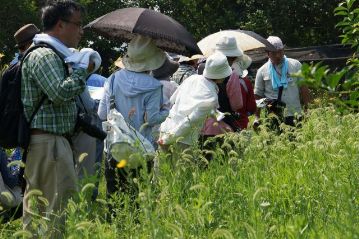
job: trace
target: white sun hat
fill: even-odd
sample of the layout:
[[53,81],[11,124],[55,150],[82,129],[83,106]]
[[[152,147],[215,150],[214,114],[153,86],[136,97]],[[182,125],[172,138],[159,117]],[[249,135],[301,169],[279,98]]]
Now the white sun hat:
[[271,43],[274,47],[275,49],[280,50],[284,49],[284,46],[281,39],[279,37],[275,36],[269,36],[267,39],[267,41]]
[[215,52],[215,53],[208,57],[207,62],[206,60],[205,68],[203,72],[203,76],[209,79],[223,79],[231,75],[232,71],[232,70],[228,63],[226,56],[220,52]]
[[224,54],[225,56],[230,57],[239,57],[243,55],[243,51],[238,47],[235,37],[227,36],[222,36],[218,41],[216,44],[215,49],[215,51],[218,51]]
[[138,35],[130,41],[126,55],[122,59],[122,63],[126,69],[131,71],[138,72],[142,72],[154,70],[160,68],[163,64],[166,58],[166,54],[160,49],[156,46],[152,39],[141,35]]

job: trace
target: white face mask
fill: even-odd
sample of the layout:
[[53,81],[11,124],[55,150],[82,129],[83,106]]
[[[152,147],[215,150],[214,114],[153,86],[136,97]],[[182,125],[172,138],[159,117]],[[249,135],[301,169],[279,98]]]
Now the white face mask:
[[242,77],[245,77],[248,73],[247,69],[251,63],[251,59],[247,56],[247,57],[242,56],[237,58],[236,59],[232,65],[232,70],[237,74]]

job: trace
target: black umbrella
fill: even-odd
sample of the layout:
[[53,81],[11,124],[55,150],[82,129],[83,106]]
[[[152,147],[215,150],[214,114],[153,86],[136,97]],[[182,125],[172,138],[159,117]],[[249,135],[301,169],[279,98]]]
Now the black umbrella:
[[91,22],[84,27],[86,29],[92,29],[103,36],[113,38],[122,41],[129,41],[137,34],[148,36],[155,40],[157,46],[167,51],[185,55],[189,55],[200,54],[201,52],[196,43],[192,35],[179,23],[170,17],[153,10],[141,8],[125,8],[114,11],[102,16]]

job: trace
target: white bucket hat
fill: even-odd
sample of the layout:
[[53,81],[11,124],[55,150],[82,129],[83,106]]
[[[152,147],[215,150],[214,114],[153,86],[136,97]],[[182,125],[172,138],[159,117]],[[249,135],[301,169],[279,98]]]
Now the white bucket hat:
[[150,38],[144,36],[138,35],[130,41],[126,55],[122,58],[122,62],[125,68],[130,71],[139,72],[149,71],[157,69],[162,66],[166,58],[166,54],[160,49],[155,45],[151,38]]
[[238,47],[236,40],[234,37],[224,36],[222,36],[216,44],[215,51],[218,51],[224,54],[225,56],[230,57],[238,57],[243,55],[243,51]]
[[232,71],[232,70],[228,63],[226,56],[220,52],[215,52],[215,53],[208,57],[207,62],[206,60],[205,68],[203,72],[203,76],[209,79],[223,79],[231,75]]
[[267,39],[267,41],[273,45],[275,49],[280,50],[284,49],[284,46],[281,39],[279,37],[275,36],[269,36]]

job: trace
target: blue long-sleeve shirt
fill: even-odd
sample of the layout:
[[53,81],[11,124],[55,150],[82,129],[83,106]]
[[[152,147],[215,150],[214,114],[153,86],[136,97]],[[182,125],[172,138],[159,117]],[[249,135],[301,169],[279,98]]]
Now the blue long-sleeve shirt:
[[[168,115],[168,110],[162,109],[161,107],[163,103],[162,85],[159,81],[148,74],[133,72],[123,69],[112,74],[106,81],[104,86],[105,88],[105,93],[104,97],[100,102],[98,113],[101,119],[106,120],[110,107],[110,97],[113,91],[115,98],[116,109],[123,115],[126,121],[143,134],[143,136],[153,143],[152,131],[152,127],[163,122]],[[142,125],[146,124],[146,126],[140,131]]]

